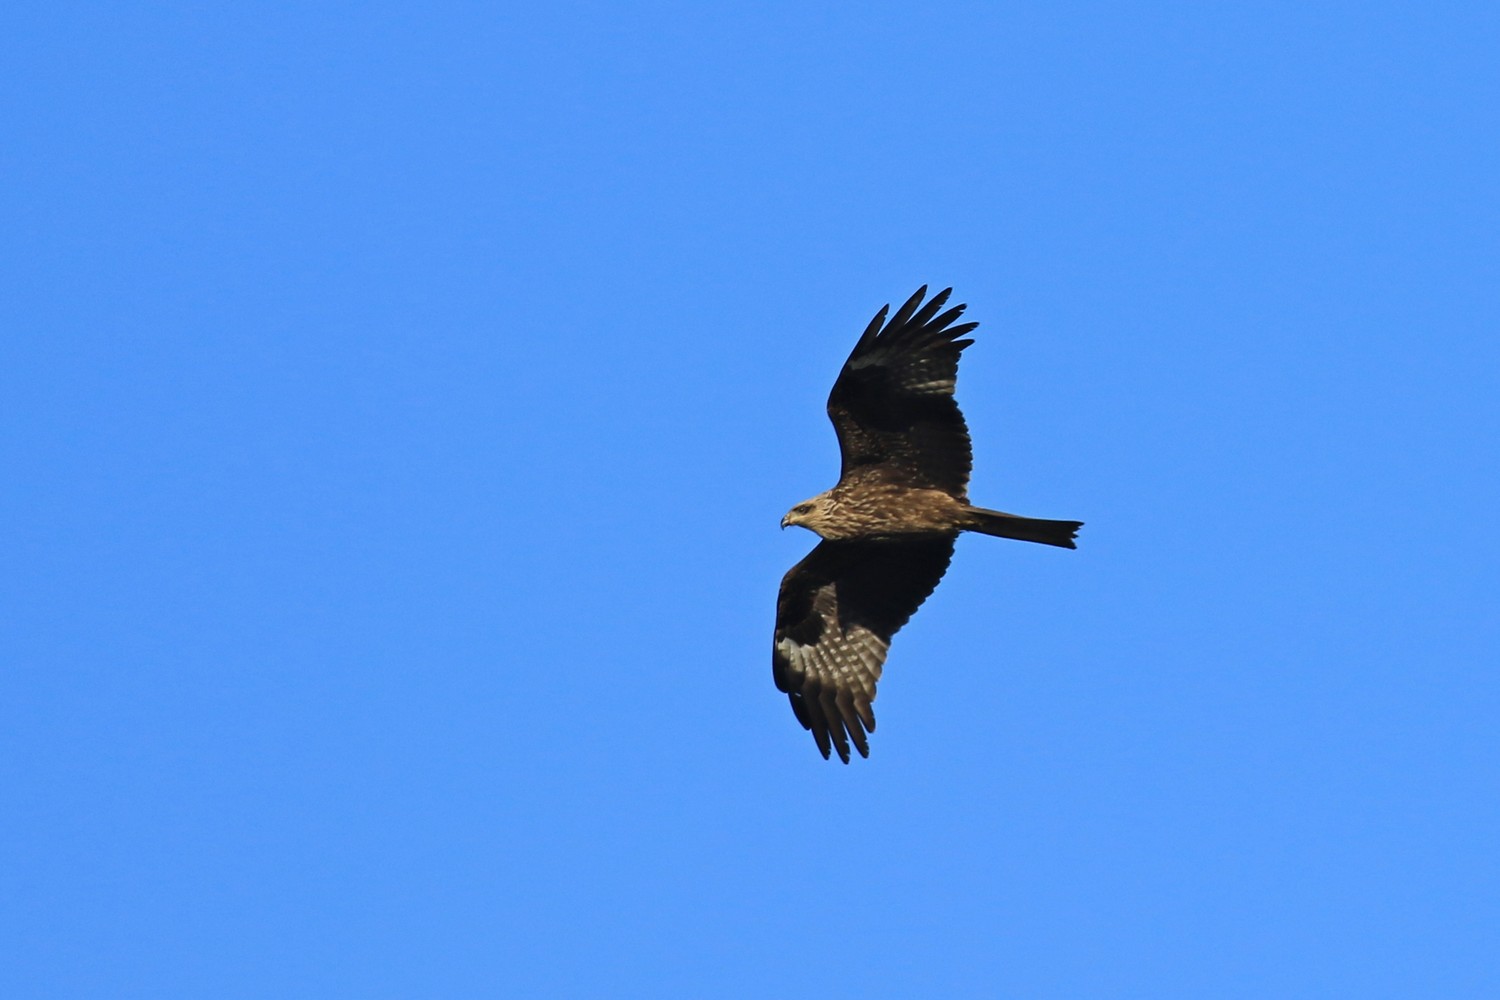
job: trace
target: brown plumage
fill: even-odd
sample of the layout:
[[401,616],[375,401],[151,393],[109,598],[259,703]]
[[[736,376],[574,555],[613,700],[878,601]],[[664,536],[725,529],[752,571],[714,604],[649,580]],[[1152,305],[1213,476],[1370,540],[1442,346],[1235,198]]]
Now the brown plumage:
[[833,749],[848,764],[851,742],[862,756],[869,756],[867,734],[875,729],[872,705],[890,640],[932,592],[946,571],[958,533],[968,531],[1070,548],[1081,522],[1033,519],[972,506],[966,500],[972,456],[967,426],[953,396],[960,352],[974,342],[964,338],[978,323],[954,324],[966,308],[962,304],[939,313],[952,291],[947,288],[923,304],[924,285],[885,323],[889,305],[877,312],[843,367],[826,404],[840,443],[843,469],[837,486],[792,508],[781,524],[808,527],[824,539],[784,577],[779,594],[772,671],[777,688],[787,694],[797,719],[811,733],[825,759]]

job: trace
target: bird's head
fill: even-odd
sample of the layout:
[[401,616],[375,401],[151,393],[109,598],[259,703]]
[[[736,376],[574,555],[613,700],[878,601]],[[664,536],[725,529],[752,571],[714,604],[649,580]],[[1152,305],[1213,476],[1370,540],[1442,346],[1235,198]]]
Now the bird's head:
[[781,520],[781,528],[795,525],[804,527],[826,537],[825,530],[832,512],[833,501],[826,492],[796,505]]

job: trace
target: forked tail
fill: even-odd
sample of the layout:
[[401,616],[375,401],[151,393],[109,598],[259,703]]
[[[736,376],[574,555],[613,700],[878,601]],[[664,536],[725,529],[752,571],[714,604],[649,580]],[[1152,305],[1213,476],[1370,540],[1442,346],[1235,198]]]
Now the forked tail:
[[977,507],[969,507],[966,512],[969,520],[963,528],[989,535],[1062,547],[1072,549],[1076,548],[1074,539],[1083,522],[1067,520],[1055,520],[1031,518]]

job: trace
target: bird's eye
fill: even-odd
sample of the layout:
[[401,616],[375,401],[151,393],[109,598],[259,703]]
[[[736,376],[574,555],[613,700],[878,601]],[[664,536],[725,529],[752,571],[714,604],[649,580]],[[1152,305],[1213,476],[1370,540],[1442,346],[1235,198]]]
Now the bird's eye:
[[795,513],[804,514],[811,512],[812,508],[811,504],[802,504],[797,506]]

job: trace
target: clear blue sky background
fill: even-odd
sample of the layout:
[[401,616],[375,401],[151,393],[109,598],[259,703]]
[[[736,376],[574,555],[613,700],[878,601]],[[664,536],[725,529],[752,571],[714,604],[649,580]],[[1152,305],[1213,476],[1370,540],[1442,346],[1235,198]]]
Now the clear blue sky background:
[[[3,683],[0,993],[7,997],[1496,997],[1500,932],[1500,471],[1500,14],[1492,3],[1098,4],[31,4],[0,14],[0,352]],[[833,483],[838,451],[821,407],[835,373],[871,313],[924,283],[953,286],[981,325],[958,387],[976,441],[975,499],[994,507],[1087,521],[1078,553],[970,536],[942,586],[893,646],[870,761],[824,763],[770,682],[769,635],[777,580],[814,539],[776,526],[789,505]]]

